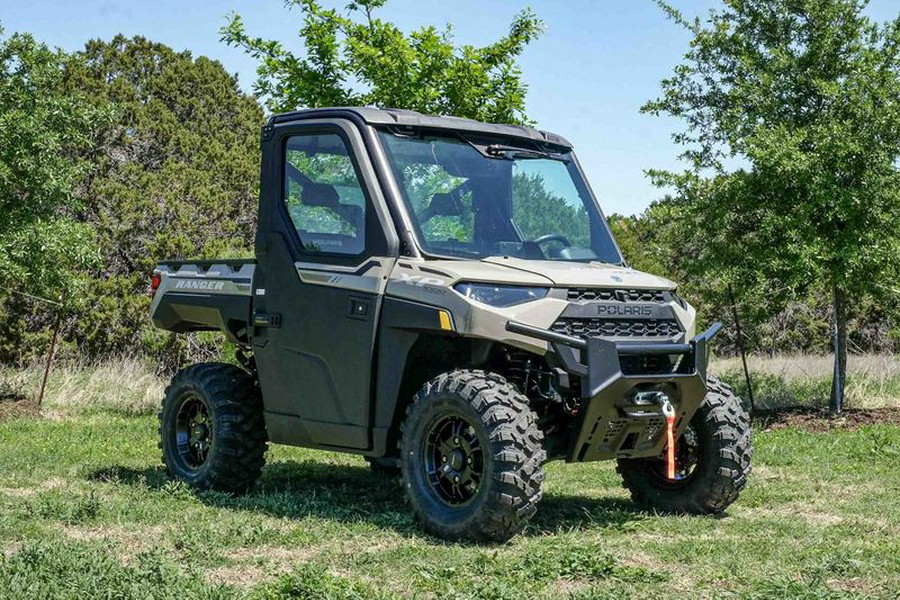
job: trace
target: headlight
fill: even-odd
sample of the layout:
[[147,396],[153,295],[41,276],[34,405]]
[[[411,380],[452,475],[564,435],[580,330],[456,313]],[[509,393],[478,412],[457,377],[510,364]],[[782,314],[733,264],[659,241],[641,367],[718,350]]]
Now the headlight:
[[453,287],[459,293],[473,300],[495,307],[508,307],[543,298],[547,295],[549,288],[537,287],[527,287],[469,283],[460,283]]

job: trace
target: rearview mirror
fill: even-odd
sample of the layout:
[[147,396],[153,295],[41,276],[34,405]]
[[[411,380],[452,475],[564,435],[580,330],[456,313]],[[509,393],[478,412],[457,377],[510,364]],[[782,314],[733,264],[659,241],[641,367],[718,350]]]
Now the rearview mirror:
[[433,196],[429,205],[428,211],[431,216],[458,216],[462,214],[462,205],[456,196],[452,193],[440,193]]

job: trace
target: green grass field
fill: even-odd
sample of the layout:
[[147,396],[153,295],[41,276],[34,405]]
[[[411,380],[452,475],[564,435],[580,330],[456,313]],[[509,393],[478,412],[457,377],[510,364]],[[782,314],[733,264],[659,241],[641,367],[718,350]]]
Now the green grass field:
[[[647,513],[629,501],[611,464],[547,465],[546,497],[527,532],[502,546],[450,545],[422,534],[409,516],[396,482],[371,473],[361,458],[273,446],[261,484],[247,497],[195,493],[166,479],[157,450],[155,411],[165,383],[134,361],[54,369],[40,414],[16,397],[33,396],[40,382],[40,369],[0,370],[0,598],[360,598],[383,597],[481,598],[760,597],[900,597],[900,416],[897,411],[897,362],[868,357],[854,365],[851,394],[894,408],[892,424],[878,422],[880,416],[825,423],[811,417],[789,421],[831,431],[818,433],[791,426],[756,426],[754,472],[742,497],[722,518],[675,517]],[[804,381],[822,379],[814,360],[760,362],[753,370],[770,371],[786,383],[779,389],[812,390]]]
[[156,424],[153,417],[99,413],[8,418],[0,425],[0,597],[13,599],[61,597],[340,598],[400,597],[471,598],[577,597],[586,598],[714,596],[767,597],[818,597],[869,596],[896,597],[900,582],[900,427],[882,424],[816,434],[789,427],[756,432],[755,470],[743,497],[721,518],[675,517],[645,513],[627,499],[611,464],[548,465],[545,499],[527,533],[502,546],[447,544],[421,534],[407,513],[396,483],[370,473],[361,458],[273,447],[260,487],[245,497],[195,493],[165,478],[156,446]]

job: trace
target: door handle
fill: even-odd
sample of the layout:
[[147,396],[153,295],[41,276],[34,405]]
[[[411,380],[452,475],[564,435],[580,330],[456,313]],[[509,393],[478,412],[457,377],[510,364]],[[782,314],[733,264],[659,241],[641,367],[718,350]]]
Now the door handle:
[[253,319],[253,325],[256,327],[264,327],[279,328],[281,324],[281,318],[280,314],[275,313],[255,312]]
[[362,320],[367,320],[370,318],[371,308],[371,302],[369,299],[352,296],[349,299],[347,310],[347,316],[351,318]]

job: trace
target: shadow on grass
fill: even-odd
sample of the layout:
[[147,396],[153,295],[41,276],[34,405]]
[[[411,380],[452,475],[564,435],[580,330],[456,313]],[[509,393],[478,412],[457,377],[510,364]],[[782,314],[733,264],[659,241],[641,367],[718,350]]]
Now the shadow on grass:
[[[299,519],[311,517],[357,523],[363,522],[409,535],[428,537],[414,522],[397,479],[374,473],[366,467],[302,461],[273,463],[266,466],[258,483],[249,494],[237,495],[215,492],[197,492],[196,497],[209,506],[257,512],[280,518]],[[545,494],[525,535],[541,535],[562,531],[604,528],[618,529],[648,517],[638,504],[617,498],[592,498],[561,494]],[[134,468],[114,466],[97,470],[87,475],[90,481],[141,486],[158,493],[173,486],[163,467]]]

